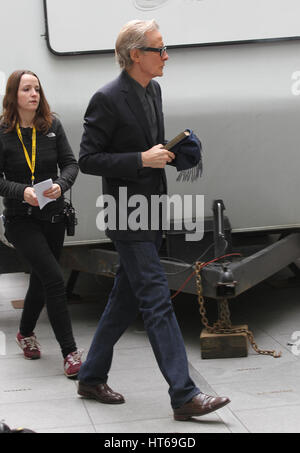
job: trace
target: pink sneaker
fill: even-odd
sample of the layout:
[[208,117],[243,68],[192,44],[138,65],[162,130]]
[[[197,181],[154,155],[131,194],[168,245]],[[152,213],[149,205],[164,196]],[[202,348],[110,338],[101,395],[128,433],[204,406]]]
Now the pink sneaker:
[[28,337],[21,336],[20,331],[17,335],[16,340],[17,343],[23,351],[25,360],[26,359],[31,360],[35,359],[39,359],[41,355],[40,349],[40,345],[37,341],[36,337],[34,333],[30,334],[32,335]]
[[64,373],[68,378],[72,378],[76,377],[79,372],[82,363],[81,361],[81,357],[83,353],[83,350],[77,350],[73,352],[67,355],[67,356],[64,360]]

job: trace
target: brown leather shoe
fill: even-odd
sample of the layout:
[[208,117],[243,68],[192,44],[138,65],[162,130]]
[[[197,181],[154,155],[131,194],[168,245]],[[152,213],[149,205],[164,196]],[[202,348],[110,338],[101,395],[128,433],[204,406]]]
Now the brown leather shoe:
[[174,419],[178,421],[184,421],[189,419],[194,416],[201,416],[207,414],[216,410],[224,406],[230,402],[230,399],[226,397],[215,397],[207,395],[203,393],[199,393],[188,402],[182,406],[178,408],[174,409]]
[[78,387],[78,394],[83,397],[91,399],[95,399],[101,403],[110,404],[121,404],[125,402],[124,397],[120,394],[115,392],[105,383],[94,386],[89,385],[79,382]]

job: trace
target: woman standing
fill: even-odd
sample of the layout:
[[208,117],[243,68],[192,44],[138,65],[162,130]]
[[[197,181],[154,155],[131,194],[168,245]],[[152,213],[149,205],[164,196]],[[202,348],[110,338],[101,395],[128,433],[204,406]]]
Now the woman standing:
[[[64,372],[68,378],[77,376],[81,363],[81,351],[77,350],[70,319],[63,277],[58,261],[63,246],[65,231],[63,193],[72,186],[78,173],[78,166],[60,121],[52,114],[37,75],[30,71],[18,70],[11,74],[7,82],[6,91],[3,101],[3,112],[0,118],[0,195],[4,197],[5,234],[7,238],[29,263],[31,267],[30,283],[24,302],[24,307],[16,340],[23,351],[25,359],[39,359],[41,354],[34,330],[42,308],[46,304],[49,319],[64,358]],[[52,200],[41,209],[33,185],[51,178],[53,182],[51,187],[42,194]]]

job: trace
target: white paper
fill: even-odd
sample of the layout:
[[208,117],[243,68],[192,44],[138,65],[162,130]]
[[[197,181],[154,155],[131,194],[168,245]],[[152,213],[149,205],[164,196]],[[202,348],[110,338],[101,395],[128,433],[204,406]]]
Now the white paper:
[[44,191],[47,190],[52,187],[53,183],[52,178],[45,180],[38,183],[33,186],[34,189],[37,197],[40,209],[41,209],[47,204],[50,202],[55,201],[55,199],[50,199],[49,197],[45,197],[43,194]]

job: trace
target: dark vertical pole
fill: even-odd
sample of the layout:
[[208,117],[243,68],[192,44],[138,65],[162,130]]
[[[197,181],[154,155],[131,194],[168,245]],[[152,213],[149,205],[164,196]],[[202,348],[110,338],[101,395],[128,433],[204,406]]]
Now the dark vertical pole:
[[224,227],[224,217],[223,212],[225,208],[223,200],[214,200],[213,204],[214,224],[214,243],[215,257],[221,256],[225,251],[227,247],[227,242],[225,238]]

